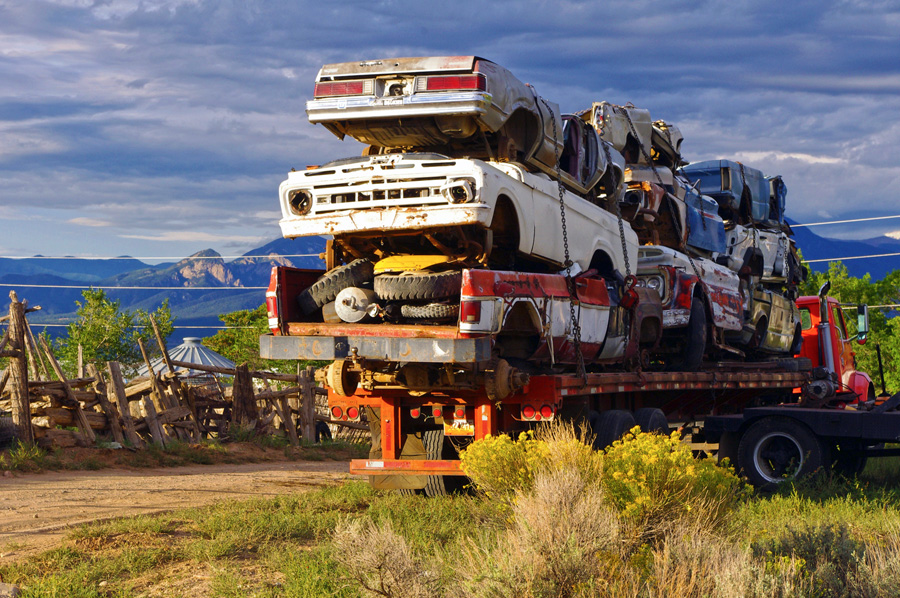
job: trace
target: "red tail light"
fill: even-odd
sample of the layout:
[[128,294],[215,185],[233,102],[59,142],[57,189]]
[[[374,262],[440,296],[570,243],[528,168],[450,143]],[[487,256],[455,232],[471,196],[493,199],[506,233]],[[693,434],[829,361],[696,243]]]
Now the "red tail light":
[[482,301],[462,301],[460,308],[460,321],[466,323],[476,323],[481,321],[481,315]]
[[443,416],[443,411],[441,407],[440,406],[437,406],[433,407],[432,412],[433,417],[437,418]]
[[533,419],[536,414],[536,410],[533,406],[529,405],[523,405],[521,413],[523,419]]
[[340,81],[315,83],[314,98],[324,97],[346,96],[361,95],[372,95],[374,87],[372,80],[364,80],[362,81]]
[[461,407],[459,407],[455,409],[454,415],[456,419],[464,419],[465,417],[465,409]]
[[417,419],[421,416],[421,412],[419,408],[412,408],[410,411],[410,415],[413,419]]
[[359,411],[358,408],[354,407],[349,407],[347,410],[347,417],[352,420],[358,419],[359,415]]
[[338,420],[342,418],[343,414],[343,412],[342,408],[338,406],[334,406],[331,410],[332,419]]
[[486,90],[486,80],[484,76],[480,74],[465,75],[430,76],[425,79],[424,91],[452,91],[461,90],[482,91]]
[[549,405],[545,405],[541,407],[540,412],[541,416],[545,419],[551,419],[554,414],[554,408]]
[[268,324],[270,331],[276,335],[280,333],[279,326],[278,291],[278,267],[273,267],[270,276],[270,282],[266,292],[266,304]]

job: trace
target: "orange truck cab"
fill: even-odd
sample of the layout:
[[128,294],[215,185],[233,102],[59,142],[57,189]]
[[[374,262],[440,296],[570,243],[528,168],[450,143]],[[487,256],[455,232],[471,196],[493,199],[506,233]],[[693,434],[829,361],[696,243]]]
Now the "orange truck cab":
[[825,283],[817,296],[805,296],[797,298],[796,303],[800,311],[803,343],[797,356],[810,359],[814,367],[822,367],[832,374],[831,381],[836,385],[834,389],[838,403],[851,404],[875,398],[874,385],[869,375],[856,369],[855,353],[853,343],[864,344],[869,330],[867,305],[851,306],[857,309],[857,333],[853,335],[848,334],[843,307],[835,298],[826,296],[831,283]]

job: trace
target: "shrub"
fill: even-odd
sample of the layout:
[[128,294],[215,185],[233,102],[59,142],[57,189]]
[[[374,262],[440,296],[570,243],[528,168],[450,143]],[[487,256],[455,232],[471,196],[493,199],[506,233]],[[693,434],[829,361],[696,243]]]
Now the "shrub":
[[521,433],[516,441],[507,435],[489,436],[474,442],[460,454],[461,467],[476,488],[489,498],[504,502],[512,502],[517,492],[525,492],[533,488],[536,472],[546,464],[549,458],[549,450],[546,442],[536,439],[531,431]]
[[726,515],[749,491],[741,480],[727,467],[720,466],[712,460],[696,460],[687,445],[681,442],[677,433],[667,436],[640,432],[637,426],[606,450],[602,483],[607,496],[625,520],[633,526],[642,541],[658,538],[673,521],[688,520],[707,529],[715,529],[724,523]]

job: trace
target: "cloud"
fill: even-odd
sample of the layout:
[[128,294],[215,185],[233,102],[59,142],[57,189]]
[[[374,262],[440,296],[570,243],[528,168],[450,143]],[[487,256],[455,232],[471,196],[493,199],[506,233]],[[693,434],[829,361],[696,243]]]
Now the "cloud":
[[100,228],[113,226],[112,225],[111,221],[83,217],[71,218],[73,219],[68,220],[68,223],[73,224],[80,226],[93,227],[98,227]]
[[228,243],[232,244],[236,242],[252,243],[258,241],[259,237],[250,236],[238,237],[227,235],[218,235],[209,233],[193,231],[166,231],[159,233],[150,235],[124,234],[117,235],[123,238],[130,239],[137,239],[162,242],[181,241],[190,241],[194,242],[198,241],[210,243]]

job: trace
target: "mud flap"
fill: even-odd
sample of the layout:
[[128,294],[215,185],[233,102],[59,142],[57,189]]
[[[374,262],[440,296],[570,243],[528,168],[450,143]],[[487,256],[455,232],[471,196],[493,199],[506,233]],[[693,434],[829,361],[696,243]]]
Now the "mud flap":
[[[425,488],[429,477],[425,475],[373,475],[368,477],[370,486],[375,489],[419,490]],[[369,454],[369,459],[378,460],[382,457],[381,438],[381,426],[380,409],[366,407],[372,444]],[[405,435],[400,455],[400,459],[425,460],[427,455],[423,441],[421,432],[419,433]]]

